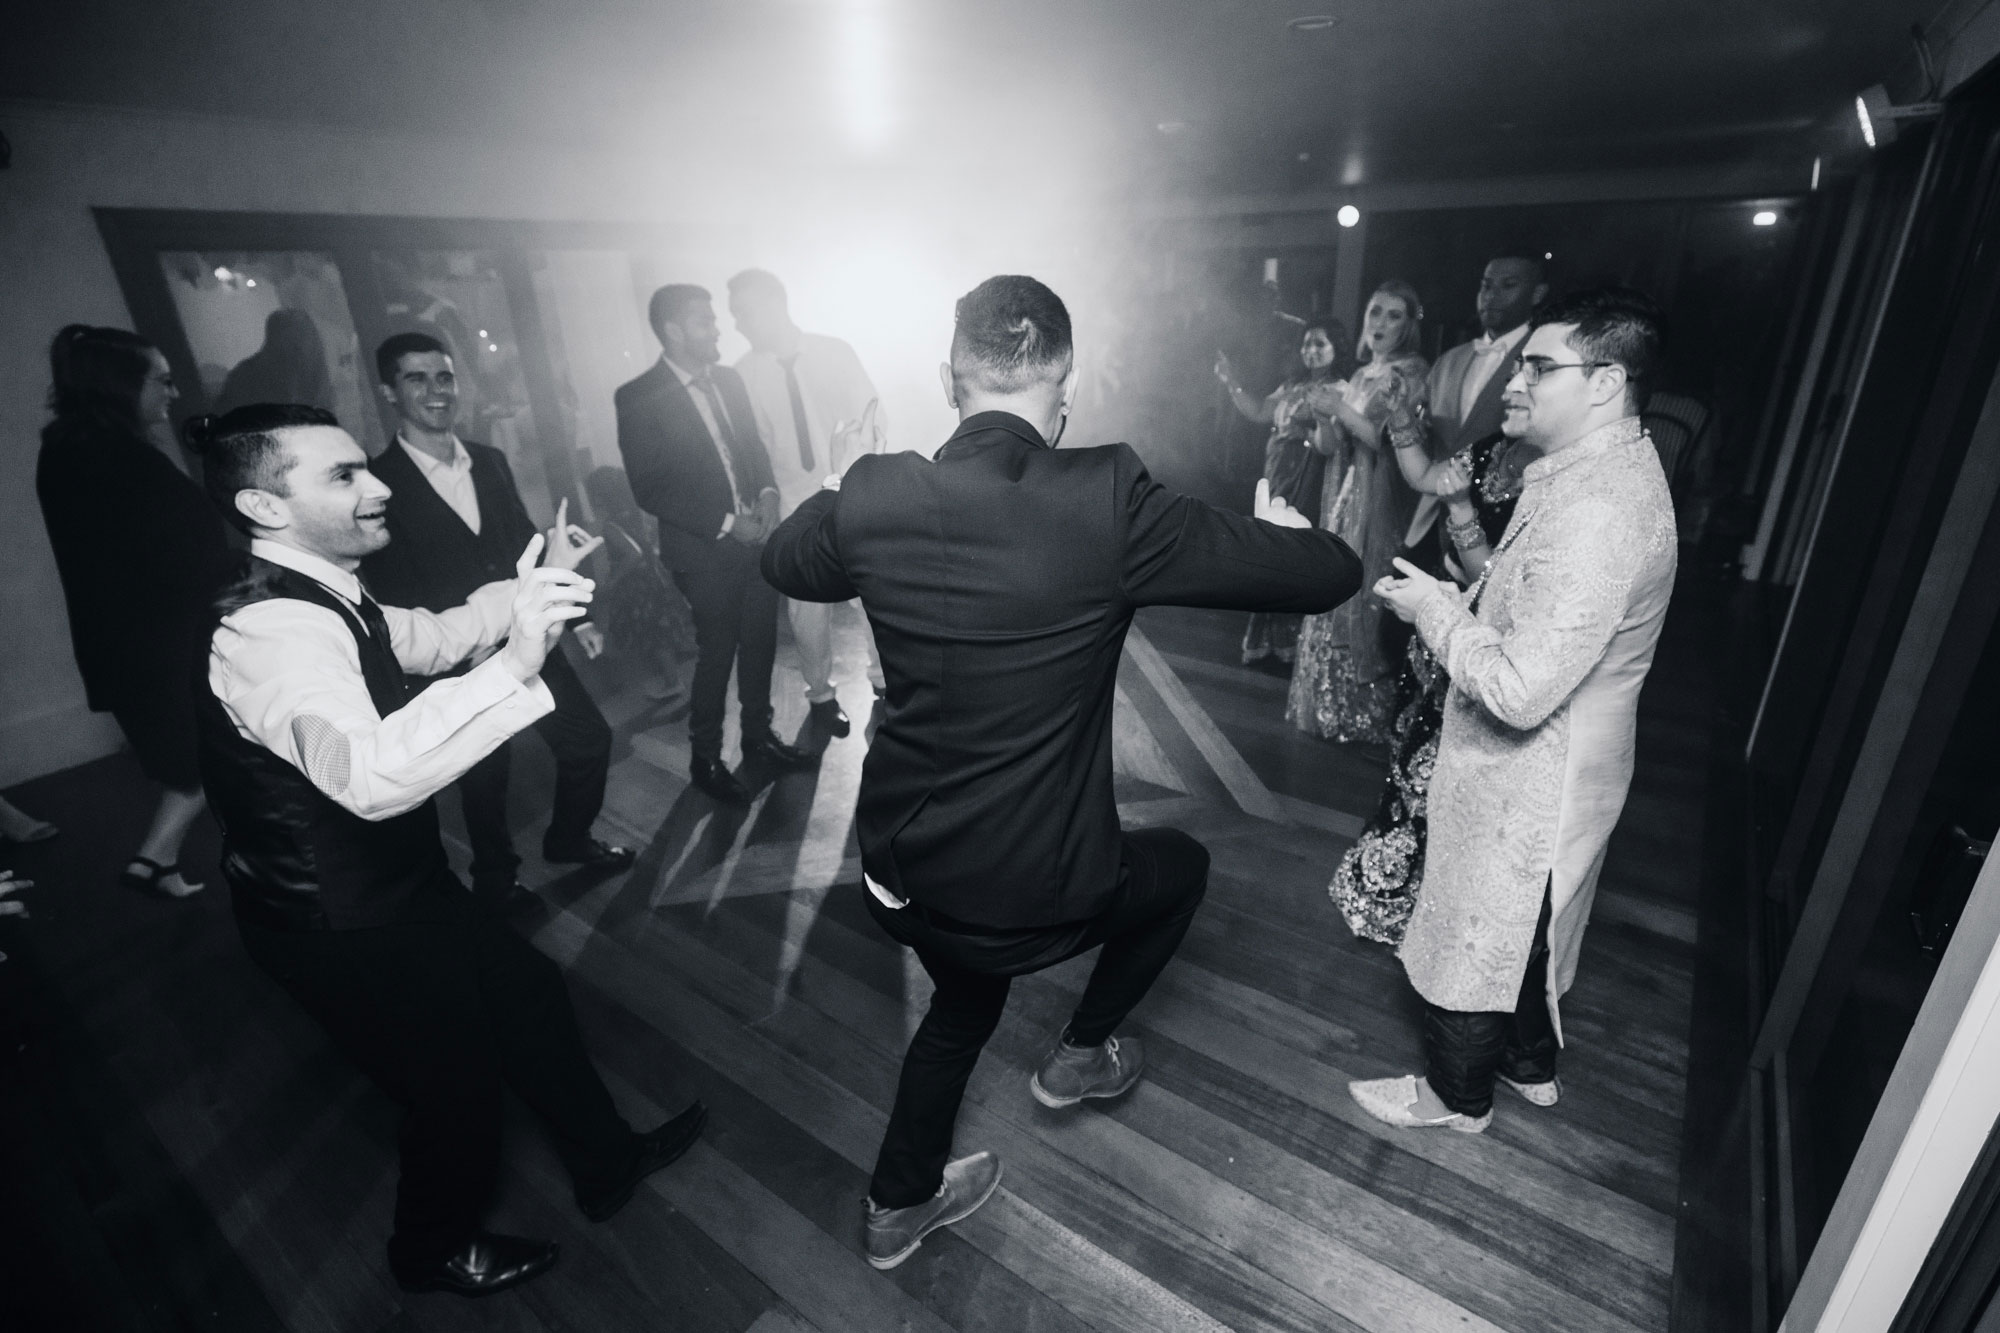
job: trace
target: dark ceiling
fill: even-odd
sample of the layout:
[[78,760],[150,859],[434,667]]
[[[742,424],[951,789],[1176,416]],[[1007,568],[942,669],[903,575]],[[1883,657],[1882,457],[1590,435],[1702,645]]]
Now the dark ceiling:
[[[1431,179],[1809,159],[1817,127],[1836,122],[1856,91],[1904,61],[1911,23],[1929,18],[1940,0],[1403,0],[1365,5],[1346,0],[622,0],[345,0],[339,4],[298,0],[67,0],[16,6],[0,54],[0,96],[598,145],[708,145],[773,164],[856,152],[855,117],[880,117],[876,162],[907,154],[1028,164],[1056,144],[1107,170],[1175,190],[1278,191]],[[1323,31],[1295,31],[1288,21],[1316,14],[1334,20]]]

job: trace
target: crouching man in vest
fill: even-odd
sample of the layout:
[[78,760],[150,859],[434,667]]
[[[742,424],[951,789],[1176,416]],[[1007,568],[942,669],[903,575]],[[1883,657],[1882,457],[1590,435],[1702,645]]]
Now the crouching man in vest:
[[[361,447],[321,408],[260,404],[189,423],[211,496],[251,539],[247,568],[222,592],[197,695],[203,781],[224,834],[223,869],[246,950],[326,1031],[338,1047],[406,1107],[390,1267],[403,1288],[481,1295],[537,1277],[557,1260],[555,1243],[486,1233],[481,1225],[498,1170],[503,1083],[541,1117],[570,1172],[578,1207],[595,1222],[611,1217],[645,1176],[675,1160],[698,1137],[707,1113],[698,1102],[646,1135],[624,1122],[584,1051],[560,970],[471,897],[447,865],[432,796],[555,705],[538,674],[567,622],[584,616],[593,585],[573,569],[593,545],[562,529],[530,540],[512,579],[481,586],[464,606],[438,613],[378,606],[354,573],[362,557],[386,543],[386,485],[372,475]],[[504,640],[506,645],[470,671],[409,694],[404,674],[433,675]]]

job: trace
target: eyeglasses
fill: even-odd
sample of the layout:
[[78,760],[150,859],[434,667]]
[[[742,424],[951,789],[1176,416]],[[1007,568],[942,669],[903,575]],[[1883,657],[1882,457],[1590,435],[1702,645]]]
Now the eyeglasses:
[[1520,375],[1525,385],[1531,387],[1536,386],[1549,371],[1576,368],[1589,370],[1619,363],[1604,361],[1588,361],[1573,363],[1555,363],[1539,357],[1516,357],[1513,372]]

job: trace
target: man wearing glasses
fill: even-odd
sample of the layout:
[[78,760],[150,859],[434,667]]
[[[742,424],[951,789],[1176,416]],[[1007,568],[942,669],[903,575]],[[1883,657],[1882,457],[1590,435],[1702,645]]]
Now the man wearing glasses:
[[1351,1083],[1358,1104],[1389,1124],[1482,1132],[1490,1122],[1496,1078],[1539,1107],[1558,1101],[1559,1000],[1571,985],[1608,837],[1621,813],[1633,768],[1638,694],[1652,661],[1675,577],[1676,534],[1667,481],[1637,413],[1661,348],[1662,318],[1650,299],[1629,289],[1607,288],[1569,296],[1538,312],[1504,393],[1508,430],[1536,449],[1513,519],[1475,584],[1463,593],[1402,561],[1374,590],[1422,636],[1452,680],[1428,796],[1429,836],[1423,882],[1399,955],[1424,1007],[1427,1073]]

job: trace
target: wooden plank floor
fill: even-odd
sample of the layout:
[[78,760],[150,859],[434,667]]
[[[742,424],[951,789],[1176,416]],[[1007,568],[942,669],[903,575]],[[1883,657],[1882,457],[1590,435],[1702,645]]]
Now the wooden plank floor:
[[[0,1233],[0,1288],[16,1268],[14,1327],[528,1330],[1109,1330],[1656,1330],[1668,1322],[1706,739],[1685,677],[1649,688],[1637,783],[1566,1014],[1565,1099],[1546,1111],[1504,1093],[1486,1136],[1395,1132],[1357,1111],[1345,1082],[1420,1067],[1417,1007],[1388,951],[1352,940],[1324,895],[1333,866],[1377,798],[1383,754],[1305,740],[1282,721],[1284,681],[1235,665],[1239,616],[1148,612],[1121,675],[1117,746],[1121,806],[1129,825],[1172,824],[1198,835],[1214,853],[1213,886],[1182,952],[1132,1023],[1149,1044],[1149,1076],[1120,1103],[1057,1114],[1031,1101],[1025,1081],[1082,987],[1087,958],[1023,981],[971,1084],[958,1144],[998,1151],[1007,1173],[995,1202],[886,1275],[861,1260],[859,1209],[905,1042],[928,997],[922,970],[871,926],[862,903],[850,821],[865,736],[829,743],[817,770],[783,777],[744,812],[720,810],[686,787],[685,725],[653,718],[635,692],[608,692],[620,738],[604,827],[646,849],[632,873],[608,880],[524,866],[544,901],[517,925],[567,970],[587,1037],[627,1115],[647,1124],[697,1094],[712,1107],[708,1136],[611,1224],[592,1227],[575,1214],[556,1158],[516,1107],[495,1226],[560,1238],[565,1259],[547,1279],[485,1303],[400,1294],[380,1251],[393,1193],[395,1113],[243,957],[220,891],[181,905],[139,899],[109,882],[146,813],[144,787],[124,756],[27,785],[12,795],[65,828],[55,844],[9,851],[38,880],[32,922],[0,921],[0,1006],[9,1053],[0,1068],[0,1166],[20,1186],[35,1222]],[[537,846],[550,770],[531,740],[521,745],[513,807],[524,850]],[[781,727],[800,723],[795,672],[780,664]],[[850,623],[839,640],[844,674],[859,681]],[[215,835],[205,827],[189,859],[212,866]],[[866,717],[866,684],[843,687],[849,713]]]

